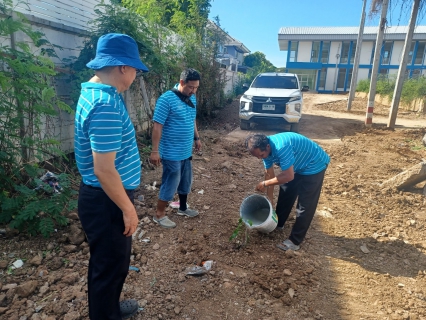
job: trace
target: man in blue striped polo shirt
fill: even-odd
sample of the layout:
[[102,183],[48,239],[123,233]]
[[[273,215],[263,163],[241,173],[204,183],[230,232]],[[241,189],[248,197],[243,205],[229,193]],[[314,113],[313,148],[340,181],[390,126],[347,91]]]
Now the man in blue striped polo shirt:
[[163,167],[162,182],[158,199],[156,215],[153,218],[154,222],[165,228],[173,228],[177,225],[165,215],[165,210],[168,204],[173,198],[176,192],[178,193],[180,206],[177,212],[178,215],[184,215],[190,217],[194,217],[198,215],[197,211],[187,207],[187,196],[191,190],[192,178],[192,149],[195,140],[195,152],[201,151],[201,144],[196,123],[196,101],[195,94],[199,86],[200,74],[192,68],[188,68],[181,73],[179,82],[173,89],[166,92],[159,98],[156,104],[153,120],[154,122],[152,138],[152,152],[150,156],[150,162],[157,166],[162,163]]
[[134,127],[130,119],[120,93],[128,89],[134,80],[138,71],[149,71],[140,59],[136,41],[127,35],[112,33],[99,37],[95,58],[86,65],[95,71],[95,76],[82,85],[81,93],[76,110],[75,123],[75,155],[78,168],[82,178],[78,201],[78,213],[90,247],[90,256],[88,274],[88,286],[89,318],[93,320],[117,320],[126,319],[137,313],[139,307],[137,301],[132,299],[119,302],[120,295],[129,269],[132,236],[138,226],[138,219],[133,202],[134,196],[132,191],[140,185],[141,171],[141,163],[137,146]]
[[[282,229],[288,217],[297,198],[296,221],[288,238],[276,246],[283,250],[298,250],[308,230],[316,210],[322,187],[325,172],[330,161],[328,154],[316,143],[300,134],[290,132],[286,132],[269,136],[261,134],[250,135],[245,142],[247,148],[252,155],[263,160],[265,171],[265,180],[257,184],[256,190],[261,191],[267,190],[267,194],[273,206],[274,185],[280,185],[279,194],[276,209],[278,220],[277,228]],[[282,171],[276,176],[274,170],[274,164],[280,167]]]

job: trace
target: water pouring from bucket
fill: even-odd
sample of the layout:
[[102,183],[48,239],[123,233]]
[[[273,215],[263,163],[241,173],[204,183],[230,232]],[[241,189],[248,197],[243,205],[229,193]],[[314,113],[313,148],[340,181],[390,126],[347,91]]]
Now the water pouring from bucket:
[[263,233],[269,233],[275,229],[277,225],[278,218],[268,198],[262,195],[257,194],[253,194],[245,198],[242,203],[240,207],[240,216],[248,228],[256,230]]

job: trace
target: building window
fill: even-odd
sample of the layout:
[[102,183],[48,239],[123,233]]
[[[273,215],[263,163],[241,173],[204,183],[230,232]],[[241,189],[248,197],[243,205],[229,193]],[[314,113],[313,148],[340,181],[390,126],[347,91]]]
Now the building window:
[[350,88],[352,79],[352,73],[353,69],[351,67],[348,71],[347,87],[348,88]]
[[311,58],[311,62],[318,62],[319,58],[320,42],[321,41],[313,41],[312,44]]
[[349,41],[345,41],[343,42],[342,43],[342,47],[341,52],[340,63],[343,64],[347,64],[349,60],[349,53],[350,43]]
[[425,46],[426,42],[424,41],[419,41],[418,43],[417,50],[415,55],[415,59],[414,64],[417,65],[422,65],[423,63],[424,54],[425,50]]
[[346,74],[346,69],[344,68],[339,68],[338,73],[337,84],[336,89],[344,89],[345,78]]
[[328,63],[329,59],[329,55],[330,47],[331,42],[329,41],[324,41],[323,43],[321,55],[321,63]]
[[322,89],[323,90],[325,89],[325,85],[327,73],[327,68],[322,68],[320,72],[320,76],[319,80],[318,89]]
[[352,44],[351,51],[350,64],[353,64],[354,63],[356,48],[356,46],[357,44],[355,40]]
[[385,41],[384,46],[383,44],[382,60],[381,64],[383,65],[387,64],[386,65],[390,64],[391,58],[391,54],[392,50],[393,42],[389,41]]
[[291,44],[289,56],[289,62],[297,62],[297,57],[298,45],[298,41],[292,41]]

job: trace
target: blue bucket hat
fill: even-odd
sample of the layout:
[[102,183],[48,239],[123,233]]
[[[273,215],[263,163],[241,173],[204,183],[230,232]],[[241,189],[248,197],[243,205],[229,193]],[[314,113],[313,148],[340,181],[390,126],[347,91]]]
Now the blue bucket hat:
[[91,69],[98,70],[105,67],[114,66],[129,66],[147,73],[149,69],[143,64],[140,58],[137,45],[134,39],[127,35],[115,33],[110,33],[100,37],[97,44],[96,56],[93,60],[86,64],[87,67]]

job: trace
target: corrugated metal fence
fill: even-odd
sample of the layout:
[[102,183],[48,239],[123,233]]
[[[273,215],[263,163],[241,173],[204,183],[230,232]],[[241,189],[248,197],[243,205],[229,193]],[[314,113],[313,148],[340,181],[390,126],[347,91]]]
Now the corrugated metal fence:
[[[88,22],[96,16],[95,7],[102,2],[98,0],[74,0],[70,1],[60,0],[62,1],[54,0],[14,0],[15,10],[22,13],[33,16],[53,22],[80,29],[86,30],[88,26]],[[105,0],[104,3],[109,4],[109,0]]]

